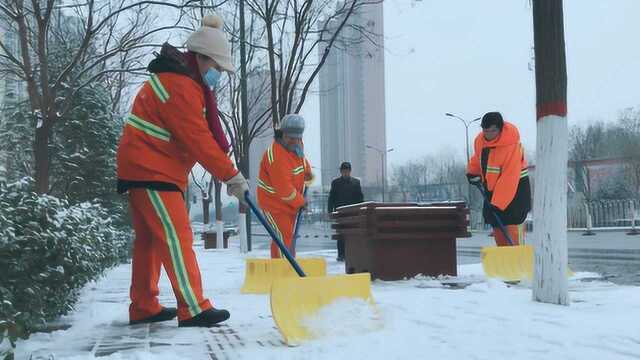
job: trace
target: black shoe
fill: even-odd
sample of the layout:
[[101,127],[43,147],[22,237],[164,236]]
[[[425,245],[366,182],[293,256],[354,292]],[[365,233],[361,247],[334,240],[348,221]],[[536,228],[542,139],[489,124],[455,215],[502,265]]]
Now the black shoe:
[[213,308],[204,311],[197,315],[189,319],[179,321],[178,324],[179,327],[211,327],[217,324],[226,320],[230,318],[230,314],[227,310],[221,309],[217,309]]
[[162,307],[161,311],[155,315],[139,320],[130,320],[129,324],[134,325],[146,323],[160,322],[174,319],[177,315],[177,309],[172,307]]
[[342,256],[338,256],[336,260],[339,262],[344,262],[344,257]]

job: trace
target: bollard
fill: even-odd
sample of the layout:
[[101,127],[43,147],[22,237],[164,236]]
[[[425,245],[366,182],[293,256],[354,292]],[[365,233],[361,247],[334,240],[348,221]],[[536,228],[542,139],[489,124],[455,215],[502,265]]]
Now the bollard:
[[238,231],[240,240],[240,251],[243,255],[244,254],[248,253],[248,239],[247,235],[246,218],[246,214],[244,213],[240,213],[239,216],[239,224],[238,222],[239,227]]
[[586,229],[584,233],[581,235],[586,236],[592,236],[596,234],[591,230],[592,228],[592,219],[590,214],[589,207],[587,202],[585,202],[586,218]]
[[216,220],[216,248],[219,249],[223,248],[224,230],[224,224],[221,220]]
[[626,234],[629,235],[636,235],[640,234],[640,230],[639,232],[636,228],[635,222],[636,224],[636,218],[637,214],[635,208],[635,204],[633,200],[630,200],[631,218],[631,230]]

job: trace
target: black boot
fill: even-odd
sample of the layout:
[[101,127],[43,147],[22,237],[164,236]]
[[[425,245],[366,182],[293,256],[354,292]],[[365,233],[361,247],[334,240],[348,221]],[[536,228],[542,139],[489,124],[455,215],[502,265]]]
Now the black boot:
[[185,320],[179,320],[178,325],[180,327],[211,327],[217,324],[226,320],[230,318],[230,314],[227,310],[221,309],[217,309],[213,308],[204,311],[197,315],[189,319]]
[[139,320],[130,320],[129,324],[134,325],[146,323],[160,322],[174,319],[177,315],[177,309],[172,307],[162,307],[161,311],[155,315]]

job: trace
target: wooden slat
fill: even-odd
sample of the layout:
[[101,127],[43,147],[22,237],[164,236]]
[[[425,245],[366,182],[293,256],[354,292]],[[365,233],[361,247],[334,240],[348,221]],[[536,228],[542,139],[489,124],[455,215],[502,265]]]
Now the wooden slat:
[[392,228],[380,229],[376,232],[376,236],[385,236],[388,234],[415,235],[419,237],[426,234],[446,234],[451,237],[464,237],[467,233],[466,227],[462,227],[458,228],[445,228],[423,229],[416,228],[412,229],[408,229],[406,228],[402,229]]
[[364,215],[360,215],[345,217],[334,219],[334,223],[343,225],[354,224],[360,224],[366,222],[367,216],[363,214]]
[[419,233],[407,234],[389,233],[387,234],[379,233],[371,240],[376,241],[395,241],[410,240],[423,241],[444,240],[452,238],[461,238],[470,237],[471,233],[465,233],[457,234],[453,235],[449,233],[438,233],[434,232],[432,233]]
[[454,214],[456,215],[441,216],[443,215],[433,216],[425,215],[399,216],[377,216],[371,221],[377,223],[393,222],[404,223],[418,223],[422,222],[429,223],[435,223],[439,222],[448,223],[454,222],[457,224],[467,223],[467,217],[461,214]]

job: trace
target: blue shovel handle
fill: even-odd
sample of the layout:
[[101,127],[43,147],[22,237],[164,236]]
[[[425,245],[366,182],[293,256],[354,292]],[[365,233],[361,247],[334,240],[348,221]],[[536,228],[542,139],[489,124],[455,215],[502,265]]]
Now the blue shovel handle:
[[250,193],[247,191],[244,196],[247,203],[252,211],[256,216],[260,222],[267,231],[280,250],[284,255],[296,272],[300,277],[306,277],[306,275],[301,268],[282,241],[277,235],[273,229],[268,223],[264,217],[262,213],[255,204],[251,197]]
[[[295,252],[300,225],[304,209],[300,208],[298,211],[296,218],[296,221],[294,225],[294,230],[292,239],[291,252],[295,254]],[[306,187],[305,187],[303,196],[306,198],[308,188]]]
[[[498,225],[500,230],[503,234],[507,240],[509,244],[509,246],[514,246],[513,242],[506,229],[498,214],[492,208],[490,209],[494,216]],[[484,199],[489,205],[489,207],[491,203],[486,193],[482,187],[481,188],[480,184],[476,183],[475,185],[481,193],[482,194]]]

